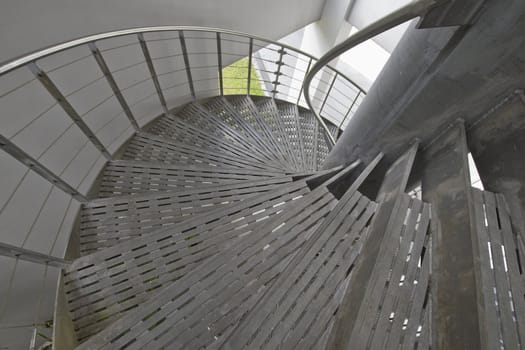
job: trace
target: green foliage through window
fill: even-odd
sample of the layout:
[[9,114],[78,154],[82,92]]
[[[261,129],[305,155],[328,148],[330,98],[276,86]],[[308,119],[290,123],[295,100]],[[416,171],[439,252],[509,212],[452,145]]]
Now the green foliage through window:
[[[239,60],[233,63],[229,66],[223,68],[223,82],[224,94],[228,95],[233,94],[246,94],[247,90],[248,74],[248,69],[249,61],[247,57]],[[251,72],[250,95],[264,96],[259,76],[252,65]]]

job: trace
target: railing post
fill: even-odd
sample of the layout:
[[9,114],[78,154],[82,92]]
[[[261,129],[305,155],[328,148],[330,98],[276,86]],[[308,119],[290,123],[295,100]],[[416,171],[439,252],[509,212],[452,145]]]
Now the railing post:
[[184,34],[182,30],[179,30],[179,36],[183,57],[184,59],[186,72],[190,90],[192,97],[195,101],[196,97],[196,96],[192,77],[187,49]]
[[219,32],[217,32],[216,35],[217,46],[218,64],[219,83],[220,89],[220,95],[222,96],[224,95],[223,76],[222,56],[221,41],[221,37]]
[[[303,78],[303,83],[309,71],[312,64],[313,60],[311,57],[310,59],[307,67]],[[297,105],[299,104],[301,97],[301,96],[303,92],[304,85],[302,84],[300,89],[296,104]]]
[[62,268],[68,266],[71,262],[67,260],[38,252],[15,246],[0,242],[0,255],[14,258],[41,264]]
[[94,42],[90,42],[88,45],[93,55],[105,77],[113,92],[115,96],[119,102],[130,122],[133,126],[136,131],[139,131],[140,129],[135,118],[132,113],[115,80],[100,51]]
[[87,198],[78,191],[48,169],[8,139],[1,135],[0,136],[0,148],[13,157],[24,164],[29,168],[34,171],[52,184],[64,191],[80,202],[87,202]]
[[26,65],[46,89],[49,93],[57,102],[71,119],[93,144],[104,156],[108,160],[112,159],[111,155],[102,143],[91,130],[73,107],[67,100],[67,99],[60,91],[56,85],[55,85],[44,71],[40,69],[35,62]]
[[338,73],[336,73],[331,83],[324,99],[319,112],[319,115],[321,115],[324,107],[331,91],[338,76]]
[[338,134],[343,124],[347,118],[352,109],[361,93],[363,92],[360,90],[354,99],[348,110],[338,127]]
[[251,79],[252,60],[253,48],[253,38],[250,38],[249,43],[249,54],[248,73],[247,94],[248,95],[250,95]]
[[274,88],[272,92],[273,96],[274,99],[276,95],[278,91],[277,92],[277,87],[279,84],[279,77],[281,74],[281,68],[283,64],[284,64],[282,60],[285,53],[286,53],[283,46],[282,45],[280,50],[278,50],[279,54],[280,54],[279,59],[276,63],[278,67],[277,66],[277,71],[275,72],[276,78],[274,82],[273,81],[274,87]]
[[143,33],[139,33],[137,36],[149,70],[156,90],[159,98],[160,102],[165,114],[168,114],[168,110],[165,98],[162,91],[152,60],[147,44],[144,38]]

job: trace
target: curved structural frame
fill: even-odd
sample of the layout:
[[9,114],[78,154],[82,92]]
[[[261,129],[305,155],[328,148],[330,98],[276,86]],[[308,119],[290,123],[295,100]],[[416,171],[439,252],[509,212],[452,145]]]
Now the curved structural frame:
[[[315,57],[284,44],[243,33],[213,28],[186,26],[161,26],[128,29],[88,36],[39,50],[0,65],[0,109],[2,113],[0,124],[0,150],[0,162],[5,169],[16,169],[16,176],[5,185],[6,193],[10,193],[5,203],[0,203],[0,211],[18,201],[15,195],[20,188],[39,188],[41,179],[54,192],[35,202],[38,213],[47,205],[57,207],[53,201],[67,201],[72,208],[89,200],[91,187],[106,162],[115,158],[120,149],[136,132],[161,115],[169,115],[171,111],[185,103],[218,95],[249,94],[255,85],[260,85],[259,94],[304,106],[302,83],[307,71],[316,61]],[[317,80],[319,101],[331,123],[321,122],[320,133],[327,141],[332,134],[338,135],[338,119],[349,113],[352,96],[346,96],[347,90],[362,96],[364,92],[339,71],[329,67],[325,69],[334,79]],[[26,256],[29,252],[19,250],[24,244],[13,240],[0,247],[17,256]],[[242,78],[228,76],[223,67],[234,66],[245,73]],[[228,86],[228,80],[241,82],[242,88]],[[48,256],[38,257],[39,261],[48,261],[53,253]],[[330,113],[338,110],[339,117],[330,117]]]
[[[102,40],[132,35],[137,35],[144,49],[145,42],[144,37],[145,33],[176,32],[180,33],[189,32],[195,32],[216,33],[217,43],[217,55],[221,54],[220,35],[225,35],[249,39],[250,47],[248,56],[250,60],[248,69],[252,69],[252,56],[255,50],[253,45],[255,41],[278,47],[279,58],[276,62],[277,70],[273,72],[266,72],[275,74],[275,81],[268,82],[275,88],[269,91],[274,98],[280,92],[276,89],[283,83],[278,80],[283,73],[281,67],[288,64],[282,60],[284,55],[292,53],[298,56],[304,56],[308,61],[308,68],[302,73],[306,73],[312,65],[316,66],[317,58],[305,52],[285,44],[240,32],[216,28],[193,26],[156,26],[154,27],[141,27],[103,33],[88,36],[69,41],[36,51],[0,65],[0,76],[23,66],[28,66],[40,59],[83,45],[89,45],[96,57],[96,47],[94,43]],[[324,80],[320,80],[317,88],[324,97],[320,98],[321,110],[330,103],[330,94],[334,89],[334,85],[337,80],[343,81],[346,86],[356,91],[356,97],[349,101],[340,101],[341,97],[348,91],[339,90],[339,99],[332,98],[339,105],[333,108],[334,112],[339,112],[343,121],[351,111],[341,112],[339,106],[345,106],[351,101],[350,105],[354,106],[358,97],[364,95],[366,91],[348,77],[331,66],[323,64],[321,68],[325,68],[333,78],[330,82]],[[335,140],[319,113],[313,112],[326,132],[329,145],[333,145]],[[298,91],[296,103],[299,104],[302,98],[303,88]],[[223,87],[222,72],[219,72],[221,94],[223,94]],[[247,94],[250,90],[251,74],[248,74]],[[129,118],[136,129],[138,128],[133,119]],[[146,57],[148,64],[151,64],[151,57]],[[221,60],[219,57],[219,68],[222,68]],[[144,56],[148,56],[146,47]],[[191,91],[194,98],[196,91]],[[294,75],[293,80],[298,80]],[[190,62],[186,61],[187,67]],[[341,121],[339,128],[343,125]]]
[[[324,122],[317,112],[310,93],[310,89],[315,76],[320,72],[333,60],[337,58],[345,52],[370,39],[377,35],[411,19],[425,15],[430,9],[436,5],[436,0],[415,0],[364,28],[330,50],[317,61],[310,70],[304,80],[303,88],[306,102],[309,108],[317,117],[322,124]],[[335,138],[331,137],[330,142],[335,145]]]

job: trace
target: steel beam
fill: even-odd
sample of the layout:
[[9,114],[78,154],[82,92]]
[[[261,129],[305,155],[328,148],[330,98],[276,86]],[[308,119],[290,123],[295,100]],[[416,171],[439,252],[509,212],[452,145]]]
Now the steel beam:
[[250,38],[249,43],[249,53],[248,58],[249,56],[248,73],[247,91],[247,95],[250,95],[251,77],[252,62],[253,46],[253,38]]
[[149,70],[151,76],[156,90],[159,98],[160,102],[165,114],[169,113],[164,95],[161,88],[151,56],[146,42],[142,33],[138,33],[137,36]]
[[183,58],[185,63],[185,67],[191,95],[193,99],[196,99],[196,95],[193,82],[192,76],[189,59],[186,44],[184,35],[183,31],[179,31],[179,36]]
[[6,256],[36,263],[41,264],[62,268],[68,266],[71,262],[67,260],[60,258],[37,252],[14,246],[1,242],[0,243],[0,255]]
[[130,122],[134,126],[135,131],[139,131],[140,129],[135,118],[115,80],[100,51],[94,42],[90,42],[88,45],[93,55],[110,86],[115,96],[119,102]]
[[67,99],[44,71],[39,68],[35,62],[28,64],[28,67],[36,77],[53,97],[71,119],[101,153],[105,156],[107,160],[111,160],[112,156],[98,138],[91,130],[72,106],[67,100]]
[[1,135],[0,136],[0,148],[41,176],[52,184],[64,191],[80,202],[87,202],[87,198],[76,189],[74,188],[58,176],[56,175],[39,162],[24,151],[8,139]]
[[222,58],[221,37],[219,32],[217,32],[216,35],[217,46],[218,66],[219,81],[220,89],[220,95],[223,96],[224,94],[223,70],[222,59]]

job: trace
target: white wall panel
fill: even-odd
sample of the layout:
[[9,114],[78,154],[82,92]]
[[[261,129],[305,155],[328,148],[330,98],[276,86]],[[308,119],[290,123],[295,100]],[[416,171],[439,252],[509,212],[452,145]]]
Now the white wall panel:
[[[4,49],[0,53],[0,62],[49,45],[86,35],[125,28],[161,25],[199,25],[237,30],[251,33],[272,39],[277,39],[320,18],[325,1],[313,0],[268,0],[264,1],[246,0],[213,1],[205,0],[153,0],[149,1],[137,0],[96,0],[77,2],[65,0],[3,0],[0,15],[0,43]],[[15,32],[16,40],[12,39]]]
[[126,115],[120,114],[110,120],[97,131],[97,136],[103,144],[110,146],[127,130],[131,128],[131,125]]
[[47,254],[51,252],[59,233],[61,224],[66,214],[71,198],[72,197],[55,187],[52,190],[43,207],[35,221],[23,247],[27,249]]
[[55,106],[38,118],[22,130],[16,136],[12,138],[12,143],[13,142],[34,158],[38,159],[48,148],[52,146],[55,141],[61,137],[61,136],[73,123],[71,119],[59,105],[55,105]]
[[[76,91],[81,89],[88,84],[103,77],[103,73],[99,69],[97,64],[88,47],[83,45],[37,61],[38,66],[45,71],[64,96],[68,96]],[[83,114],[79,109],[79,114]]]
[[51,255],[59,257],[65,257],[69,241],[70,236],[75,224],[77,216],[80,210],[81,204],[75,200],[72,200],[68,205],[65,215],[62,221],[58,232],[57,233],[57,237],[50,254]]
[[[4,282],[0,284],[0,323],[1,325],[6,318],[1,316],[4,315],[4,311],[7,305],[7,297],[17,260],[9,257],[1,256],[0,254],[0,281]],[[0,339],[3,339],[0,334]]]
[[84,178],[95,164],[101,155],[94,145],[87,143],[80,151],[76,157],[70,162],[68,166],[64,171],[62,177],[65,181],[75,188],[82,182]]
[[22,246],[27,238],[36,219],[45,201],[51,190],[52,185],[34,172],[29,172],[16,191],[7,205],[0,214],[0,241],[17,246]]
[[[8,138],[11,137],[56,104],[56,102],[52,97],[42,86],[40,82],[35,79],[27,83],[26,79],[16,82],[7,77],[15,75],[14,72],[0,78],[0,86],[7,86],[5,89],[11,92],[0,97],[0,109],[2,112],[2,135]],[[27,78],[27,73],[17,74],[20,78]],[[21,69],[30,73],[25,67]],[[19,86],[14,91],[15,86]]]
[[130,126],[129,126],[120,134],[114,136],[116,137],[113,142],[109,145],[109,152],[114,153],[120,149],[127,140],[131,137],[132,137],[135,132],[134,128]]
[[[126,114],[123,111],[119,102],[115,97],[111,97],[100,104],[87,114],[84,118],[84,120],[91,130],[96,134],[104,130],[106,126],[114,121],[114,120],[124,118],[128,126],[132,125]],[[103,144],[107,146],[106,142],[102,141]]]
[[7,203],[16,190],[17,187],[24,175],[28,172],[28,168],[26,166],[19,162],[3,151],[0,151],[0,212]]
[[49,169],[58,175],[62,174],[64,170],[73,160],[89,141],[78,127],[71,126],[53,146],[40,158],[40,162]]
[[88,170],[80,183],[77,188],[79,192],[87,194],[91,187],[93,183],[97,178],[107,161],[103,156],[99,156],[99,157],[95,159],[94,163],[86,170]]

